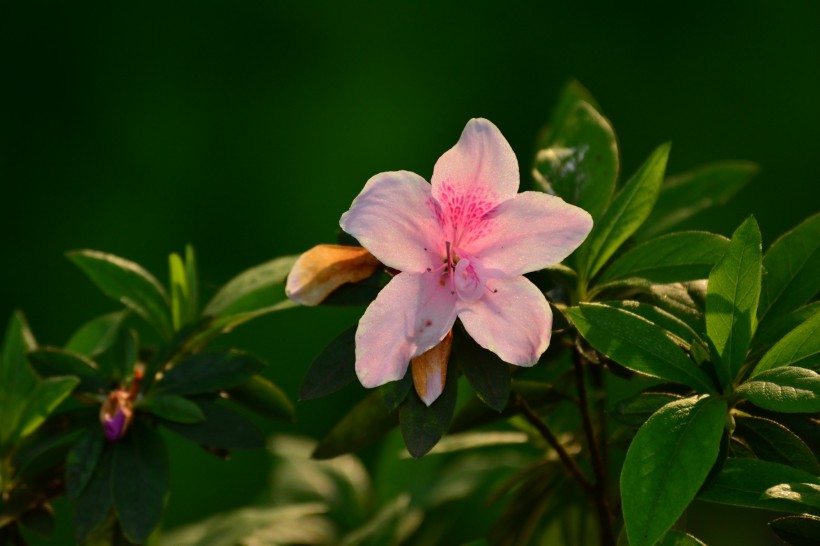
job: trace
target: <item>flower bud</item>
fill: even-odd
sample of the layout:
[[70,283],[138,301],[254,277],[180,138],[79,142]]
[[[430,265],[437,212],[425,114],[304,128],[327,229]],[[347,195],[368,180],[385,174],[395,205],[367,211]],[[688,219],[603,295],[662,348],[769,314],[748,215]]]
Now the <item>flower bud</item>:
[[133,403],[129,392],[125,390],[112,391],[105,403],[101,406],[100,415],[100,419],[106,439],[111,442],[117,442],[124,436],[133,419]]
[[429,407],[442,393],[446,382],[447,368],[452,346],[452,330],[437,345],[415,358],[411,360],[411,371],[415,390],[423,402]]
[[343,284],[358,282],[370,277],[381,264],[368,250],[360,247],[336,245],[317,245],[300,256],[292,268],[287,280],[286,293],[290,299],[302,305],[311,306],[317,305]]

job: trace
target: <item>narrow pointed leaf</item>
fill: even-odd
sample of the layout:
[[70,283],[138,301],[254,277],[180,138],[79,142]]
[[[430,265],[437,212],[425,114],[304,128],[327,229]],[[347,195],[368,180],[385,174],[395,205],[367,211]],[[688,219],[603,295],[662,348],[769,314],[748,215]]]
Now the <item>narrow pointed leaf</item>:
[[358,403],[343,417],[333,427],[330,431],[317,445],[312,456],[317,459],[327,459],[360,450],[374,442],[383,436],[398,424],[397,413],[386,411],[380,391],[374,391]]
[[156,416],[166,420],[184,424],[198,423],[205,421],[205,415],[197,404],[183,397],[174,395],[160,395],[158,396],[151,396],[142,400],[137,407],[141,410],[149,412]]
[[639,373],[687,385],[700,392],[709,392],[714,390],[708,375],[686,356],[680,347],[665,334],[664,330],[641,317],[625,310],[598,304],[583,304],[579,307],[571,308],[565,311],[583,337],[596,349],[619,364]]
[[266,366],[263,362],[249,355],[232,350],[193,355],[183,360],[167,371],[162,379],[156,383],[152,391],[153,395],[167,395],[172,394],[186,396],[217,391],[234,387],[244,382],[253,375],[261,371]]
[[595,224],[587,240],[580,249],[581,271],[583,278],[589,280],[598,272],[621,245],[627,239],[638,229],[648,216],[655,204],[663,177],[670,148],[668,143],[657,148],[635,174],[616,195],[605,212]]
[[786,413],[809,413],[820,412],[820,374],[808,369],[797,367],[781,367],[762,372],[738,387],[736,392],[740,397],[748,400],[759,407],[772,411]]
[[617,403],[608,413],[611,417],[620,423],[630,427],[639,428],[656,412],[664,406],[682,398],[674,394],[654,392],[643,392]]
[[300,400],[310,400],[322,397],[337,391],[356,380],[355,365],[355,335],[358,325],[354,325],[343,332],[332,341],[319,355],[310,366],[302,383],[299,396]]
[[743,417],[738,415],[735,420],[737,426],[734,435],[743,439],[760,459],[792,466],[813,474],[820,475],[820,466],[814,454],[799,436],[781,424],[769,419],[752,416]]
[[69,499],[76,500],[84,491],[92,477],[99,461],[105,445],[105,439],[101,427],[93,426],[85,429],[68,453],[66,464],[66,492]]
[[112,379],[120,383],[125,383],[133,377],[138,358],[139,346],[139,336],[133,328],[124,328],[119,331],[110,347],[104,352],[96,357],[95,361],[101,373],[104,377]]
[[81,355],[55,348],[45,347],[33,351],[28,354],[29,361],[38,375],[43,378],[70,376],[76,376],[80,381],[78,389],[84,392],[102,393],[108,390],[109,386],[107,382],[100,374],[95,363]]
[[105,295],[120,302],[131,309],[146,320],[163,338],[169,339],[173,331],[169,309],[169,300],[164,288],[150,273],[135,263],[113,255],[91,250],[79,250],[67,253],[68,258],[84,271]]
[[183,323],[187,322],[189,314],[189,288],[187,284],[187,277],[184,264],[181,257],[175,253],[169,254],[169,266],[170,278],[172,319],[174,330],[178,331],[181,327]]
[[62,401],[66,399],[80,382],[76,377],[50,377],[39,382],[28,398],[21,414],[16,437],[24,437],[34,432],[57,407]]
[[793,546],[815,546],[820,543],[820,517],[805,514],[800,516],[789,516],[776,519],[769,524],[772,529],[778,537],[787,543]]
[[752,341],[752,349],[755,351],[771,346],[776,343],[790,332],[805,322],[809,320],[816,314],[820,313],[820,301],[816,301],[798,308],[793,311],[778,317],[774,317],[770,320],[760,323],[758,328]]
[[763,263],[766,273],[764,279],[760,305],[757,315],[760,321],[766,320],[786,314],[812,299],[820,290],[820,212],[807,219],[773,243],[766,253]]
[[164,507],[165,498],[169,485],[169,460],[163,440],[156,430],[137,420],[122,440],[114,446],[112,469],[112,491],[114,505],[124,534],[131,542],[139,544],[145,542],[160,520]]
[[533,171],[537,187],[543,191],[553,192],[568,202],[583,208],[595,218],[599,217],[606,207],[613,192],[619,169],[617,142],[611,124],[593,106],[582,100],[577,100],[561,114],[560,118],[554,122],[548,139],[537,152]]
[[492,352],[480,346],[467,336],[461,335],[455,335],[452,359],[460,368],[480,399],[497,412],[503,411],[509,399],[511,386],[509,366]]
[[111,480],[113,453],[113,447],[106,447],[101,454],[98,462],[87,485],[74,503],[74,531],[76,542],[82,544],[88,536],[102,525],[113,507]]
[[410,393],[399,408],[399,422],[405,444],[410,455],[416,458],[420,457],[429,452],[446,432],[451,423],[457,399],[457,376],[450,368],[443,393],[428,408],[415,393]]
[[651,417],[638,432],[628,450],[621,475],[621,484],[624,520],[631,546],[651,546],[667,532],[694,498],[717,458],[727,409],[725,401],[709,396],[688,398],[667,404]]
[[65,350],[85,356],[92,359],[105,351],[114,344],[117,334],[129,312],[125,310],[100,316],[86,323],[75,332],[64,347]]
[[820,312],[817,312],[790,332],[778,342],[763,356],[754,369],[753,377],[767,370],[787,366],[795,366],[810,367],[820,363]]
[[188,288],[188,313],[187,322],[194,322],[198,316],[199,312],[199,289],[198,270],[196,256],[193,246],[188,244],[185,250],[185,269],[186,281]]
[[2,454],[4,446],[10,440],[13,433],[17,430],[20,417],[25,405],[27,398],[37,383],[37,376],[30,368],[26,359],[26,354],[37,346],[23,314],[18,311],[12,315],[5,334],[0,361],[0,422],[0,454]]
[[247,381],[227,391],[231,401],[267,418],[291,422],[295,419],[295,409],[293,404],[281,388],[269,380],[259,375],[254,375]]
[[271,306],[285,299],[284,284],[291,267],[299,256],[284,256],[251,268],[233,278],[218,291],[202,311],[205,316],[226,316],[257,311]]
[[710,271],[727,249],[729,240],[722,236],[706,232],[689,231],[668,234],[635,246],[616,259],[601,275],[596,284],[602,284],[616,280],[637,277],[659,284],[694,280],[708,278]]
[[259,449],[264,447],[264,437],[255,425],[247,418],[241,414],[221,404],[198,399],[197,404],[205,417],[204,421],[198,423],[188,424],[169,422],[163,422],[163,426],[188,440],[207,447],[222,449]]
[[643,240],[653,237],[668,230],[683,221],[708,208],[724,204],[748,183],[758,170],[758,166],[750,162],[738,161],[726,161],[704,165],[690,172],[670,177],[662,186],[657,202],[651,214],[636,236]]
[[681,320],[674,315],[660,308],[647,303],[644,303],[631,300],[615,300],[611,301],[606,301],[601,303],[614,308],[624,310],[637,315],[665,330],[668,336],[670,334],[688,346],[694,342],[703,343],[699,335],[685,322]]
[[727,384],[736,376],[744,361],[756,326],[755,315],[759,300],[761,281],[761,237],[756,221],[751,216],[734,233],[728,249],[720,261],[716,264],[709,277],[706,306],[706,323],[707,333],[715,349],[716,370],[723,384]]

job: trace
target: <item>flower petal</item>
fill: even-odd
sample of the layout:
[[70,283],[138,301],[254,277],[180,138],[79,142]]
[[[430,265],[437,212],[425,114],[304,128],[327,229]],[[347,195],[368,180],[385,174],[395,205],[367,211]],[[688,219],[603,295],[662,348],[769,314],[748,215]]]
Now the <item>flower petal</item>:
[[432,252],[426,251],[428,247],[432,249],[440,229],[435,213],[430,184],[416,174],[406,171],[380,173],[371,178],[353,202],[350,209],[341,216],[340,223],[342,229],[354,237],[384,264],[399,271],[422,272],[435,263]]
[[411,359],[427,351],[440,342],[453,326],[456,316],[456,297],[451,291],[449,284],[439,282],[440,276],[436,273],[426,273],[422,274],[402,272],[395,276],[368,307],[361,319],[356,334],[356,372],[363,386],[370,388],[403,378]]
[[469,120],[457,144],[441,156],[435,165],[432,178],[433,196],[444,207],[450,195],[479,195],[496,204],[512,197],[517,193],[519,185],[519,171],[516,157],[511,147],[496,126],[486,119],[479,118]]
[[521,366],[533,366],[549,345],[552,322],[552,313],[545,297],[537,287],[523,276],[510,279],[497,279],[489,281],[493,292],[489,292],[481,299],[463,308],[459,313],[459,317],[467,331],[479,345],[493,352],[506,362]]
[[447,370],[452,344],[452,333],[448,332],[442,341],[432,348],[411,360],[411,366],[412,376],[415,390],[423,402],[429,407],[442,393],[446,382]]
[[592,218],[585,210],[565,202],[560,198],[539,192],[525,192],[500,204],[485,218],[486,224],[481,237],[471,242],[467,250],[479,260],[490,276],[501,274],[505,277],[513,277],[559,263],[576,249],[585,239],[592,228]]
[[317,245],[300,256],[294,264],[288,276],[285,291],[290,299],[302,305],[313,306],[317,305],[343,284],[358,282],[370,277],[380,265],[377,259],[365,249],[360,247],[337,245]]

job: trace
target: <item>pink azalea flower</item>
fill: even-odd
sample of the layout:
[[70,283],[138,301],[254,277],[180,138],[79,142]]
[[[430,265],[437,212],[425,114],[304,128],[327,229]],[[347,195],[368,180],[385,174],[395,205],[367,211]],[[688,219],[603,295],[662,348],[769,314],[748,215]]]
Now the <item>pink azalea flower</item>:
[[[340,220],[340,226],[384,264],[400,271],[377,296],[360,319],[356,335],[356,372],[361,383],[369,389],[404,377],[409,361],[437,345],[449,332],[458,316],[469,335],[481,346],[494,352],[505,362],[521,366],[533,366],[550,343],[552,313],[543,292],[521,275],[559,263],[581,244],[593,226],[589,213],[557,197],[538,192],[518,193],[519,171],[515,154],[496,126],[484,119],[469,120],[457,144],[436,161],[431,184],[410,171],[383,172],[371,178]],[[441,381],[430,381],[431,389],[422,398],[429,405],[439,396]]]

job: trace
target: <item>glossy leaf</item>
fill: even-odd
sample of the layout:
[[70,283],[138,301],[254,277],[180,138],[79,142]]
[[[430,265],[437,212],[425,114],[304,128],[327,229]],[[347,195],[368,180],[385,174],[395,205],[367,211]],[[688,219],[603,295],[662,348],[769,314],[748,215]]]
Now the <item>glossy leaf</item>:
[[169,265],[171,297],[172,322],[175,331],[179,330],[183,323],[187,322],[189,315],[189,309],[190,295],[185,267],[181,257],[175,253],[169,254]]
[[295,417],[295,409],[292,403],[285,393],[275,384],[262,376],[254,375],[247,381],[227,391],[230,400],[254,412],[267,418],[285,421],[293,421]]
[[788,465],[820,476],[820,466],[814,454],[799,436],[781,424],[769,419],[752,416],[735,416],[736,427],[735,436],[741,437],[752,449],[758,458],[765,460]]
[[655,284],[646,287],[645,295],[639,296],[684,322],[701,337],[705,337],[706,331],[704,315],[706,288],[707,284],[704,280],[694,282],[665,284],[661,285]]
[[737,375],[745,359],[756,325],[755,315],[759,299],[761,280],[761,236],[756,221],[751,216],[734,233],[728,249],[709,275],[706,306],[706,325],[707,333],[714,347],[713,357],[716,361],[716,370],[722,383],[727,384]]
[[820,374],[808,369],[796,367],[781,367],[762,372],[738,387],[736,392],[740,397],[748,400],[759,407],[772,411],[787,413],[807,413],[820,412]]
[[583,337],[596,349],[619,364],[637,372],[669,381],[685,384],[700,392],[709,392],[714,390],[709,377],[692,361],[683,353],[682,349],[665,334],[664,330],[641,317],[625,310],[598,304],[583,304],[579,307],[570,308],[566,312]]
[[375,390],[358,403],[343,417],[336,423],[330,431],[319,443],[314,451],[312,456],[317,459],[328,459],[340,455],[357,451],[371,444],[383,436],[398,424],[397,414],[393,412],[387,412],[384,405],[381,392]]
[[779,538],[793,546],[815,546],[820,543],[820,517],[805,514],[800,516],[789,516],[776,519],[769,524],[772,529]]
[[820,301],[816,301],[798,308],[791,312],[778,317],[774,317],[770,320],[760,323],[758,328],[752,341],[752,347],[754,351],[771,346],[776,343],[790,332],[805,322],[809,320],[816,314],[820,313]]
[[264,447],[264,437],[252,422],[241,414],[223,405],[204,400],[197,400],[197,404],[205,417],[205,421],[199,423],[185,424],[170,422],[163,422],[163,426],[192,442],[211,448],[222,449],[259,449]]
[[543,191],[553,192],[568,202],[583,208],[595,218],[599,217],[606,207],[613,192],[619,169],[619,159],[616,139],[610,123],[587,102],[576,100],[554,122],[548,139],[536,153],[534,173],[537,186]]
[[78,379],[74,377],[50,377],[39,382],[29,396],[20,417],[18,428],[15,437],[24,437],[34,432],[57,407],[61,402],[67,398],[79,383]]
[[820,363],[820,312],[817,312],[790,332],[774,345],[760,360],[753,371],[753,377],[767,370],[787,366],[796,366],[809,367]]
[[454,412],[457,399],[457,376],[450,367],[443,393],[428,407],[414,392],[407,396],[399,409],[399,423],[405,444],[410,455],[417,458],[422,456],[432,449],[449,428]]
[[129,312],[125,310],[100,316],[86,323],[73,334],[65,346],[65,350],[85,356],[92,359],[105,351],[115,343],[117,334]]
[[69,499],[74,500],[80,496],[90,482],[99,461],[105,445],[105,440],[101,426],[91,426],[84,430],[69,452],[66,461],[66,493]]
[[102,525],[113,507],[112,486],[112,477],[113,447],[107,447],[103,451],[88,483],[74,503],[74,535],[77,543],[83,543],[87,537]]
[[91,250],[80,250],[67,253],[68,258],[84,271],[106,296],[118,301],[142,317],[165,339],[170,338],[173,331],[169,309],[169,300],[164,288],[150,273],[135,263],[113,255]]
[[355,363],[355,335],[358,325],[354,325],[341,333],[323,350],[310,366],[302,383],[299,396],[300,400],[311,400],[325,396],[341,389],[356,380]]
[[635,174],[615,196],[608,208],[596,223],[585,243],[580,247],[581,277],[588,280],[593,278],[615,252],[640,226],[648,216],[657,198],[663,177],[670,148],[668,143],[657,148]]
[[290,269],[299,256],[284,256],[251,268],[233,278],[218,291],[202,311],[205,316],[225,316],[258,311],[285,299],[284,284]]
[[35,350],[28,354],[29,361],[38,375],[43,378],[70,376],[76,376],[79,380],[78,391],[85,392],[102,393],[108,390],[109,386],[100,374],[95,363],[81,355],[55,348],[46,347]]
[[805,511],[801,505],[786,499],[774,499],[764,497],[765,490],[783,483],[820,483],[819,478],[801,470],[781,464],[753,459],[737,458],[729,458],[725,462],[721,470],[698,494],[698,498],[705,501],[736,506],[797,513]]
[[671,177],[663,184],[656,204],[651,214],[637,235],[641,240],[653,237],[668,230],[679,223],[710,207],[724,204],[742,188],[758,171],[757,165],[748,162],[736,161],[724,161],[704,165],[690,172]]
[[217,391],[234,387],[244,382],[253,375],[261,371],[266,366],[263,362],[249,355],[232,350],[197,354],[183,360],[167,371],[162,379],[155,384],[152,394],[157,395],[163,394],[167,395],[172,394],[186,396]]
[[673,340],[678,339],[686,348],[694,342],[703,343],[699,335],[685,322],[681,320],[674,315],[660,308],[647,303],[644,303],[631,300],[615,300],[600,302],[603,304],[617,309],[621,309],[637,315],[665,330],[668,335],[674,336]]
[[820,509],[820,485],[809,483],[792,483],[788,484],[782,484],[776,485],[766,490],[764,494],[766,498],[790,500],[801,504],[816,511]]
[[140,401],[137,407],[141,410],[149,412],[156,416],[169,421],[185,424],[198,423],[205,420],[205,415],[197,404],[183,397],[174,395],[159,395],[157,396],[150,396]]
[[621,476],[621,484],[624,520],[631,546],[651,546],[667,532],[694,498],[717,458],[727,410],[724,400],[708,396],[684,398],[666,405],[653,415],[637,433],[627,453]]
[[722,236],[706,232],[690,231],[668,234],[635,246],[616,259],[601,275],[597,283],[602,284],[616,280],[637,277],[659,284],[708,278],[710,271],[727,249],[729,240]]
[[19,420],[27,399],[37,382],[37,377],[30,368],[26,359],[26,354],[37,346],[23,314],[18,311],[12,315],[5,334],[0,361],[0,422],[0,455],[4,450],[5,444],[11,440],[11,436],[18,428]]
[[130,430],[119,443],[115,444],[112,467],[112,491],[114,504],[123,533],[130,541],[138,544],[145,542],[158,523],[162,515],[165,497],[169,486],[169,461],[164,443],[158,432],[137,419]]
[[657,411],[664,406],[682,398],[674,394],[655,392],[642,392],[617,403],[608,413],[611,417],[620,423],[630,427],[639,428]]
[[510,396],[511,383],[509,365],[501,360],[495,353],[483,348],[466,335],[455,335],[451,362],[457,364],[480,399],[497,412],[503,411],[506,406]]
[[807,219],[773,243],[766,253],[763,262],[766,273],[764,278],[760,305],[757,315],[760,321],[767,320],[786,314],[812,299],[820,290],[820,212]]

